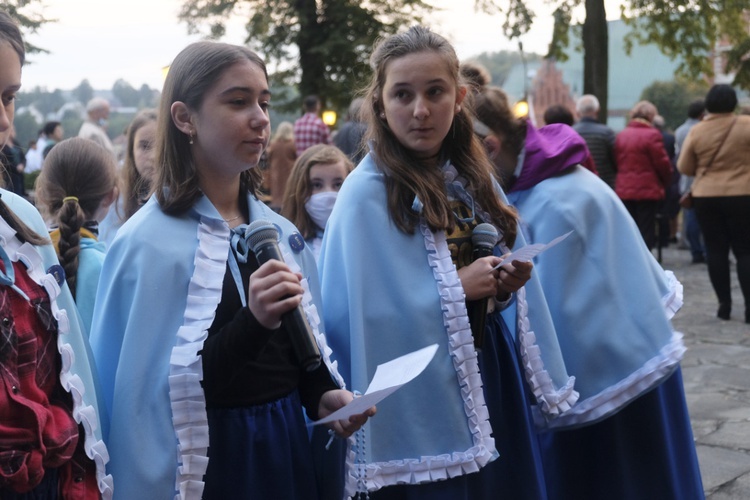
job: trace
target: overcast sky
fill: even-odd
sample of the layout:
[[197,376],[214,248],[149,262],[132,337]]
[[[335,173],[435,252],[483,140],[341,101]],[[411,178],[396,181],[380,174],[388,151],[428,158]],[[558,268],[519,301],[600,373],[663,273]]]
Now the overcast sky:
[[[36,54],[29,57],[32,63],[24,67],[23,86],[27,89],[40,86],[50,89],[73,89],[85,78],[97,89],[110,89],[117,78],[123,78],[136,88],[145,83],[151,87],[160,89],[162,84],[162,68],[168,65],[177,53],[188,44],[199,39],[196,35],[188,36],[185,23],[178,23],[177,16],[182,0],[44,0],[45,15],[58,21],[44,25],[38,33],[29,37],[31,42],[48,50],[51,54]],[[474,12],[472,0],[433,0],[432,4],[445,8],[431,17],[431,28],[450,39],[461,58],[468,58],[486,51],[517,50],[518,44],[502,37],[502,17]],[[548,8],[542,0],[530,0],[529,4],[538,3],[539,16],[532,31],[522,38],[525,51],[544,53],[550,40],[552,23]],[[244,35],[243,20],[238,20],[230,25],[229,32],[223,41],[241,44]],[[614,6],[608,13],[609,18],[620,17]],[[617,0],[607,0],[608,4]]]

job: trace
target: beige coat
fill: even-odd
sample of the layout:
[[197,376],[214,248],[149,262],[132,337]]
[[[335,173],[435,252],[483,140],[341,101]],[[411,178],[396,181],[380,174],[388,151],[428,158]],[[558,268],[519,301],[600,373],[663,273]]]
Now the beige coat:
[[[691,191],[695,197],[738,196],[750,195],[750,116],[744,115],[736,116],[736,122],[729,130],[735,115],[728,113],[708,115],[691,129],[681,149],[678,161],[678,169],[683,174],[696,177]],[[727,137],[710,166],[708,165],[724,137]]]
[[287,182],[295,162],[296,156],[295,142],[292,140],[283,140],[277,139],[272,142],[267,151],[268,166],[268,170],[266,174],[269,178],[268,187],[270,191],[271,199],[270,205],[275,208],[280,208],[282,205]]

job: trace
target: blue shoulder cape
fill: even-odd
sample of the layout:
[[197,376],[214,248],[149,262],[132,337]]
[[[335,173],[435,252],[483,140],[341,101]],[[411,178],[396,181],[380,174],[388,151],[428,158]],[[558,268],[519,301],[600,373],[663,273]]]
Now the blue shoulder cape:
[[681,334],[673,331],[669,320],[682,305],[682,288],[672,273],[663,270],[646,247],[634,222],[614,192],[595,175],[579,165],[545,180],[528,189],[510,193],[507,197],[520,213],[522,229],[530,243],[545,243],[569,231],[574,231],[566,240],[535,258],[535,272],[539,277],[554,320],[567,369],[575,378],[580,400],[571,410],[557,419],[544,422],[548,428],[560,428],[596,422],[616,412],[641,394],[657,385],[673,372],[685,352]]
[[[340,359],[341,373],[354,390],[365,391],[378,364],[434,343],[440,345],[434,359],[421,375],[378,404],[378,414],[364,426],[364,443],[355,444],[355,438],[350,438],[346,476],[347,495],[358,489],[376,490],[388,485],[434,481],[477,471],[497,456],[482,389],[482,382],[465,307],[465,297],[443,233],[432,233],[424,224],[411,235],[399,231],[388,216],[384,177],[369,154],[345,180],[327,226],[319,262],[328,339]],[[508,312],[525,365],[527,382],[541,410],[552,418],[569,409],[577,396],[566,373],[548,313],[546,319],[535,325],[528,303],[539,298],[541,290],[537,282],[517,296],[518,307]]]
[[[204,395],[200,382],[202,377],[201,350],[219,302],[229,254],[230,230],[208,198],[202,196],[189,212],[180,216],[171,216],[162,212],[153,196],[138,212],[121,227],[107,254],[102,271],[91,335],[91,344],[100,369],[104,395],[111,417],[107,441],[111,450],[110,470],[118,482],[118,497],[125,499],[148,498],[173,498],[200,499],[203,491],[203,478],[207,466],[208,428]],[[253,197],[248,195],[249,220],[267,219],[277,226],[286,263],[305,277],[303,306],[317,337],[321,352],[333,376],[342,382],[329,358],[330,351],[325,344],[317,311],[319,307],[319,284],[314,259],[306,248],[293,252],[287,242],[291,235],[300,236],[294,226]]]
[[[113,497],[113,478],[104,471],[110,456],[102,438],[103,406],[98,396],[98,383],[96,371],[87,339],[82,330],[78,313],[71,294],[65,281],[61,287],[54,276],[47,272],[55,265],[60,266],[53,245],[34,246],[20,241],[6,221],[0,218],[0,241],[12,261],[22,260],[26,266],[29,276],[48,292],[53,313],[58,324],[57,346],[62,360],[60,378],[61,386],[73,396],[73,416],[76,422],[82,425],[85,433],[84,446],[87,455],[96,465],[97,482],[103,498],[107,500]],[[24,199],[4,189],[0,189],[1,198],[14,214],[39,235],[47,235],[47,227],[37,210]]]
[[96,293],[101,270],[106,252],[106,247],[105,243],[89,238],[82,237],[80,243],[81,247],[79,255],[79,262],[77,274],[76,289],[76,297],[75,301],[82,320],[82,324],[87,335],[88,335],[91,329],[91,321],[93,316]]

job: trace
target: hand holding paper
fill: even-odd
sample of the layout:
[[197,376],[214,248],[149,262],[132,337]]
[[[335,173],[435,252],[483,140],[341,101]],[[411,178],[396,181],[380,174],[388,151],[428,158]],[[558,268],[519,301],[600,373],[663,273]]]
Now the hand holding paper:
[[363,396],[357,397],[347,405],[325,417],[316,421],[311,425],[316,425],[331,422],[337,420],[346,420],[351,416],[361,414],[387,397],[398,389],[418,376],[427,366],[433,358],[438,348],[437,343],[416,351],[377,366],[372,382]]
[[538,243],[525,246],[504,257],[502,261],[496,265],[493,269],[497,269],[506,263],[513,262],[514,260],[521,261],[530,261],[538,254],[556,245],[569,236],[574,231],[569,231],[569,232],[552,240],[549,243],[545,244]]

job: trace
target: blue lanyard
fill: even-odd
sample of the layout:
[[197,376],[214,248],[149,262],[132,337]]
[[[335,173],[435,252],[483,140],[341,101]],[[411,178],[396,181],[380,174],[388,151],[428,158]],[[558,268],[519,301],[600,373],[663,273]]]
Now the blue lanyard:
[[19,288],[15,284],[15,273],[12,262],[4,248],[5,247],[0,246],[0,258],[4,262],[5,271],[0,271],[0,285],[10,287],[20,295],[28,302],[30,301],[29,297]]
[[246,292],[239,267],[239,263],[246,264],[250,250],[247,239],[246,230],[249,225],[243,224],[231,229],[230,252],[228,261],[231,273],[241,300],[242,307],[247,307]]

